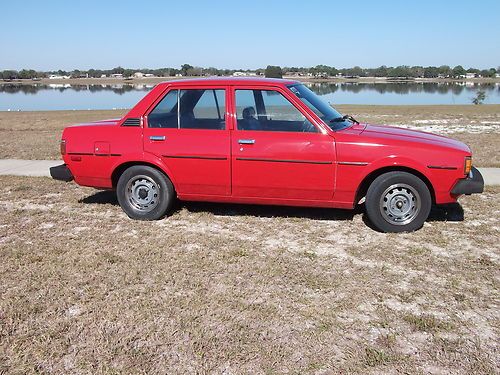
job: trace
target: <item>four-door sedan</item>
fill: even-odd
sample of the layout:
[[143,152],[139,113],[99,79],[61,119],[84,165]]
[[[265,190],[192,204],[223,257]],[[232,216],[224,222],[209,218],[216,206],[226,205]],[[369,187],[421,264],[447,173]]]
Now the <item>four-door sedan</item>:
[[159,219],[167,213],[176,197],[181,200],[320,207],[352,209],[364,200],[368,217],[378,230],[386,232],[412,231],[421,227],[429,215],[431,205],[455,202],[460,195],[483,192],[482,175],[471,165],[471,151],[465,144],[442,136],[392,127],[361,124],[349,116],[343,116],[296,80],[213,78],[161,82],[121,119],[107,120],[67,127],[62,134],[61,151],[65,164],[50,169],[53,178],[102,189],[115,189],[121,208],[133,219],[150,220]]

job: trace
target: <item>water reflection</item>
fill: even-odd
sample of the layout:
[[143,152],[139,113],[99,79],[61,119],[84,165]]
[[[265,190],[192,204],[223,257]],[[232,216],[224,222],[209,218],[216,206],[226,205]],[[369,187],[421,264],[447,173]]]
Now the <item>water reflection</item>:
[[61,92],[68,90],[78,92],[87,91],[93,93],[103,91],[109,91],[120,95],[132,91],[138,91],[149,92],[155,85],[139,84],[91,84],[87,85],[55,84],[9,84],[0,84],[0,93],[5,93],[14,94],[18,93],[29,94],[36,94],[44,90],[55,90]]
[[[450,82],[439,83],[421,82],[387,82],[373,83],[351,82],[337,83],[317,83],[307,84],[312,90],[334,104],[399,105],[430,104],[471,104],[472,99],[479,90],[485,91],[486,95],[485,103],[494,104],[500,104],[500,83]],[[67,84],[46,84],[38,83],[30,84],[6,83],[0,85],[0,111],[11,110],[54,110],[131,108],[155,85],[151,84],[132,84],[128,83],[75,85]]]
[[426,82],[396,83],[388,82],[384,83],[341,82],[343,83],[319,83],[307,84],[309,88],[319,95],[325,95],[335,93],[338,91],[344,92],[359,93],[365,91],[373,91],[381,94],[392,93],[405,95],[414,93],[447,94],[459,95],[466,91],[473,93],[479,90],[487,91],[486,92],[500,91],[500,83],[455,82],[434,83]]

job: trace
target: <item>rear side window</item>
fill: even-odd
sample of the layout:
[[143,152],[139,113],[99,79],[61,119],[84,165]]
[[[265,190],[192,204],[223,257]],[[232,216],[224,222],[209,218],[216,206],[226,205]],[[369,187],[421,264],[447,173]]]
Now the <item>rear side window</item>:
[[174,90],[169,92],[158,104],[148,116],[148,126],[154,128],[202,129],[207,130],[221,130],[225,129],[225,90],[221,89],[189,89],[187,90]]

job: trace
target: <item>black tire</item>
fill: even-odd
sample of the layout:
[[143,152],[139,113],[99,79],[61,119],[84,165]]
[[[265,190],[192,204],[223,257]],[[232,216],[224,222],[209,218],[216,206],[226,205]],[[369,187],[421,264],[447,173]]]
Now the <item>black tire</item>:
[[432,200],[430,192],[427,186],[421,179],[414,175],[406,172],[395,171],[386,173],[381,175],[374,180],[367,191],[365,205],[367,216],[376,229],[382,232],[409,232],[414,231],[422,227],[430,212],[432,204]]
[[140,220],[156,220],[162,218],[171,207],[175,195],[173,185],[166,175],[157,169],[147,166],[138,165],[130,167],[123,172],[118,181],[116,192],[118,201],[123,210],[130,218]]

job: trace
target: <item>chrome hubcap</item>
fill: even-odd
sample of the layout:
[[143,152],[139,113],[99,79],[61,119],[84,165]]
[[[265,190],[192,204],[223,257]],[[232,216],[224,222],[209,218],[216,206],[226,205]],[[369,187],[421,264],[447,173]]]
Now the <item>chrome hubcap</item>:
[[394,184],[385,190],[381,197],[380,204],[380,210],[385,220],[392,224],[399,225],[405,225],[413,221],[420,211],[421,201],[418,192],[411,186],[404,184]]
[[126,199],[134,208],[143,212],[148,212],[154,209],[159,204],[159,186],[152,178],[142,175],[132,178],[128,183],[126,189]]

